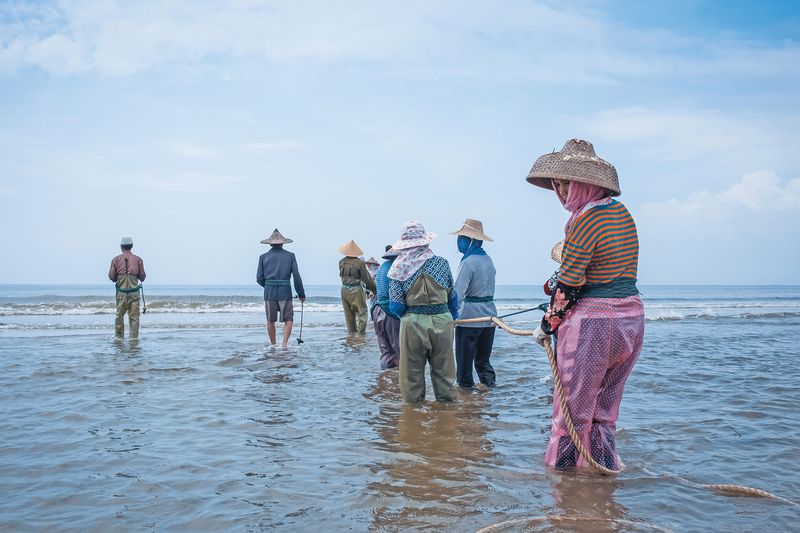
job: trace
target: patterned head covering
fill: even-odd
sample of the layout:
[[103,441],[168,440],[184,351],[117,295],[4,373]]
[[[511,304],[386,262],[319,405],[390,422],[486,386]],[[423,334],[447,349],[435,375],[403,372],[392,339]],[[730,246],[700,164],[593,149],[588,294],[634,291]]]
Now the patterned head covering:
[[435,234],[427,232],[421,223],[414,221],[410,221],[402,226],[400,239],[392,246],[392,250],[399,253],[388,273],[388,278],[403,282],[415,274],[427,260],[434,256],[428,245],[436,238]]
[[435,233],[427,232],[422,224],[416,221],[409,221],[402,226],[400,239],[393,244],[392,249],[396,251],[400,251],[409,248],[426,245],[430,244],[436,237]]

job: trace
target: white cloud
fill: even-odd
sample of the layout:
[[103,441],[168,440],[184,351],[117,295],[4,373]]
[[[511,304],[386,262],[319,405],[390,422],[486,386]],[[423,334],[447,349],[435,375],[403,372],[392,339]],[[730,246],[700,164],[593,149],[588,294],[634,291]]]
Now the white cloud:
[[173,144],[172,149],[174,153],[185,158],[196,159],[215,159],[220,156],[219,152],[215,149],[190,143],[186,142],[177,142]]
[[63,34],[53,34],[45,37],[38,41],[31,43],[27,50],[27,59],[32,64],[38,66],[44,70],[59,73],[68,73],[86,71],[90,66],[85,57],[85,52],[82,46]]
[[135,180],[135,184],[141,188],[157,192],[178,193],[195,193],[212,192],[216,194],[229,193],[240,193],[244,191],[244,184],[247,180],[242,176],[218,175],[206,173],[186,172],[181,172],[176,174],[158,178]]
[[283,140],[281,141],[257,141],[245,143],[242,147],[244,150],[261,151],[281,151],[298,149],[304,147],[305,143],[289,140]]
[[713,110],[702,109],[690,110],[663,110],[638,107],[604,110],[585,119],[573,118],[576,127],[587,130],[591,138],[601,138],[608,141],[624,143],[636,148],[646,150],[648,154],[659,159],[684,160],[712,154],[736,154],[783,146],[781,123],[762,124],[758,119],[745,120]]
[[681,75],[703,77],[731,74],[753,76],[798,76],[796,65],[800,63],[800,47],[791,42],[770,46],[733,39],[689,37],[665,30],[640,31],[618,25],[612,14],[512,0],[496,3],[449,1],[410,1],[397,3],[331,2],[320,0],[300,0],[291,2],[190,0],[125,2],[108,0],[86,1],[53,5],[45,3],[26,7],[0,26],[0,69],[13,70],[30,64],[55,73],[81,71],[90,68],[110,76],[123,76],[163,67],[217,65],[224,70],[265,61],[295,66],[298,62],[314,65],[334,63],[365,64],[413,76],[493,77],[579,84],[605,84],[646,77]]
[[736,183],[726,189],[718,192],[702,191],[694,192],[683,200],[673,199],[662,202],[651,202],[642,204],[641,209],[644,213],[654,215],[667,215],[678,218],[689,216],[710,218],[722,216],[740,216],[745,212],[770,212],[800,210],[800,178],[782,180],[773,171],[759,171],[743,175]]

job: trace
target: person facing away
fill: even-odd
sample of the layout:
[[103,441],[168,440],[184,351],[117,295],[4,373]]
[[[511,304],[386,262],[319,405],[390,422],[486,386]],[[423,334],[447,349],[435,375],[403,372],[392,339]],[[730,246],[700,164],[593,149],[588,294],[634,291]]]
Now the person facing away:
[[[483,248],[483,241],[493,241],[484,233],[482,221],[467,219],[461,228],[452,234],[457,235],[457,248],[463,255],[458,267],[455,285],[455,291],[461,304],[459,319],[466,319],[498,315],[494,300],[496,270],[492,260]],[[457,368],[457,384],[464,388],[474,388],[473,364],[481,384],[489,388],[495,387],[496,375],[490,361],[495,331],[494,325],[490,322],[459,324],[455,330],[456,362]]]
[[455,366],[453,349],[454,321],[458,312],[458,299],[453,286],[452,274],[447,260],[434,254],[428,245],[437,237],[432,233],[428,233],[420,222],[411,221],[402,226],[401,237],[392,247],[400,253],[389,270],[389,310],[400,319],[400,346],[399,385],[405,403],[421,403],[425,398],[425,365],[429,362],[431,380],[436,399],[443,402],[455,400]]
[[376,293],[371,309],[374,328],[379,345],[381,369],[396,368],[399,364],[400,351],[399,344],[400,319],[392,313],[389,307],[389,282],[388,273],[399,252],[392,249],[391,245],[387,245],[382,258],[386,260],[378,269],[375,275]]
[[341,296],[348,333],[364,335],[366,331],[367,319],[367,307],[364,289],[374,293],[376,289],[374,281],[363,260],[358,257],[364,253],[353,240],[339,247],[338,251],[345,256],[339,263],[339,273],[342,285],[341,290]]
[[121,253],[112,259],[108,276],[111,281],[115,283],[116,291],[116,304],[115,335],[121,338],[124,334],[124,315],[128,315],[130,330],[130,339],[138,338],[140,318],[140,298],[141,282],[145,281],[146,275],[142,258],[132,253],[133,241],[131,237],[125,236],[120,241]]
[[[559,256],[561,264],[554,284],[548,283],[547,289],[552,293],[550,304],[535,334],[537,341],[543,344],[550,334],[557,335],[556,353],[558,370],[564,386],[566,405],[583,446],[599,464],[611,469],[618,469],[621,463],[615,447],[616,425],[625,384],[641,352],[644,332],[644,309],[636,286],[639,249],[637,229],[633,219],[623,204],[613,198],[620,194],[617,172],[613,165],[597,156],[590,142],[572,139],[560,151],[546,154],[536,160],[527,178],[533,185],[551,190],[570,215],[566,225],[563,249],[551,251],[553,257]],[[555,390],[551,435],[545,455],[545,463],[558,469],[587,466],[567,430],[558,395]]]
[[[367,269],[370,276],[375,280],[380,264],[372,255],[369,259],[365,260],[365,265]],[[375,301],[375,292],[367,290],[366,295],[368,306],[369,311],[374,307]]]
[[276,228],[270,237],[261,241],[262,244],[269,244],[271,249],[260,256],[258,266],[256,278],[257,283],[264,288],[265,311],[267,320],[267,332],[271,345],[276,345],[276,322],[279,318],[284,324],[283,328],[282,347],[286,349],[292,331],[293,321],[293,313],[292,294],[290,281],[293,280],[295,290],[300,301],[305,302],[305,294],[303,284],[299,272],[295,254],[287,251],[283,248],[284,244],[293,243],[292,239],[285,238]]

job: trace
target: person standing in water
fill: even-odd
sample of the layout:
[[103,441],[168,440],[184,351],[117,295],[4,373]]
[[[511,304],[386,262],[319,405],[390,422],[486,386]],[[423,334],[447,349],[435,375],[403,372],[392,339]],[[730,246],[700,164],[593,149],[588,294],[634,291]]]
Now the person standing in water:
[[[537,159],[527,177],[531,184],[554,191],[558,200],[570,214],[565,229],[565,240],[560,255],[561,264],[554,285],[548,287],[552,293],[550,305],[534,335],[541,344],[551,333],[557,336],[556,354],[558,370],[563,382],[567,407],[583,446],[600,465],[617,470],[621,463],[615,447],[616,424],[625,383],[642,349],[644,330],[644,309],[636,286],[639,248],[638,234],[633,218],[623,204],[612,198],[620,194],[617,172],[613,165],[597,156],[590,142],[574,139],[567,142],[561,151],[545,154]],[[586,466],[567,431],[557,392],[555,391],[551,436],[545,455],[545,463],[558,469]]]
[[131,339],[138,338],[140,319],[140,299],[141,283],[145,280],[146,275],[142,258],[132,253],[133,241],[131,237],[125,235],[120,242],[121,253],[112,259],[108,276],[111,281],[115,283],[116,291],[116,306],[115,333],[117,337],[124,337],[124,315],[128,313]]
[[428,245],[436,238],[435,234],[427,232],[420,222],[409,221],[402,228],[400,238],[391,248],[399,253],[388,272],[389,284],[389,309],[396,316],[400,317],[400,346],[399,385],[405,403],[417,403],[425,400],[425,364],[430,363],[430,376],[436,399],[441,402],[455,401],[456,397],[454,381],[456,377],[453,344],[454,331],[453,322],[458,313],[458,300],[453,285],[452,274],[447,260],[434,254]]
[[[457,270],[455,288],[461,307],[458,318],[465,319],[498,315],[494,299],[496,270],[492,260],[483,248],[484,241],[493,241],[484,233],[482,221],[467,219],[459,230],[453,233],[457,238],[458,251],[463,254]],[[495,372],[490,361],[496,327],[490,322],[459,324],[455,330],[455,338],[457,373],[457,383],[460,387],[471,389],[475,385],[473,375],[473,363],[480,383],[489,388],[495,387]]]
[[296,259],[295,254],[287,251],[283,248],[284,244],[293,243],[292,239],[285,238],[276,228],[270,237],[261,241],[262,244],[269,244],[271,249],[260,256],[257,271],[256,281],[264,290],[265,309],[267,321],[267,331],[270,343],[274,346],[276,342],[276,322],[280,313],[280,320],[284,323],[281,348],[286,348],[292,331],[293,323],[293,311],[292,294],[290,280],[293,280],[295,290],[300,302],[305,302],[305,294]]
[[389,310],[389,282],[388,273],[398,253],[391,249],[391,245],[387,245],[385,252],[382,258],[386,260],[379,268],[375,275],[376,293],[372,308],[372,315],[374,327],[381,355],[380,359],[381,369],[396,368],[399,364],[400,351],[399,344],[400,319]]
[[364,289],[373,293],[376,291],[375,283],[364,262],[359,256],[363,255],[363,250],[352,240],[339,247],[338,251],[345,256],[339,263],[339,273],[341,280],[341,296],[348,333],[352,334],[365,335],[367,323],[367,307]]

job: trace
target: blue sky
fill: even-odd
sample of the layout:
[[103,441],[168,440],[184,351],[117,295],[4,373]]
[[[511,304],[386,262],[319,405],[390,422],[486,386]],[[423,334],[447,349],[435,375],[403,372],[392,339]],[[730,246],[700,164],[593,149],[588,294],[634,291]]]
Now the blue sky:
[[457,262],[453,232],[467,217],[483,219],[501,283],[541,283],[553,269],[548,250],[561,236],[567,215],[552,194],[529,185],[523,179],[536,157],[574,137],[587,138],[619,171],[624,201],[636,218],[641,239],[641,283],[800,283],[800,9],[796,2],[458,2],[274,2],[238,1],[86,2],[0,2],[0,225],[0,282],[101,283],[121,235],[132,234],[154,283],[247,283],[253,281],[261,240],[277,226],[292,239],[306,283],[336,283],[337,246],[353,238],[372,256],[396,238],[404,221],[416,218],[440,236],[433,249]]

